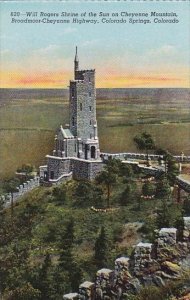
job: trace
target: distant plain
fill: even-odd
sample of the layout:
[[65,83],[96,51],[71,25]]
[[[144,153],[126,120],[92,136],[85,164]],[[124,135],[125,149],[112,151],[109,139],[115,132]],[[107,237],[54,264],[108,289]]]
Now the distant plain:
[[[133,141],[134,136],[139,133],[145,131],[149,132],[153,137],[157,146],[166,149],[177,155],[182,151],[190,156],[190,93],[188,89],[97,89],[97,108],[98,130],[99,134],[101,151],[113,153],[116,152],[126,152],[137,151]],[[24,163],[29,163],[38,166],[45,163],[45,154],[51,154],[54,146],[54,137],[56,129],[62,124],[64,126],[68,121],[69,113],[68,90],[37,90],[1,89],[0,112],[0,178],[8,177],[14,174],[15,170]]]

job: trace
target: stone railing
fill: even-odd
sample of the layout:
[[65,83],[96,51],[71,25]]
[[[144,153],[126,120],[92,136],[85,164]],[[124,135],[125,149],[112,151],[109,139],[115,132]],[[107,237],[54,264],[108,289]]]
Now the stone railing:
[[189,193],[190,193],[190,181],[189,181],[185,179],[180,176],[177,176],[176,179],[176,183],[180,188]]
[[51,184],[58,185],[61,183],[65,182],[73,178],[72,177],[73,172],[71,170],[71,172],[66,174],[62,174],[59,178],[55,179],[49,179],[49,181]]
[[[117,153],[109,153],[101,152],[101,157],[105,159],[106,159],[109,157],[115,158],[123,160],[134,160],[136,159],[141,160],[145,160],[147,159],[147,155],[144,153],[133,153],[129,152]],[[178,156],[173,156],[177,162],[190,162],[190,156],[180,155]],[[158,161],[159,158],[163,158],[163,156],[162,155],[148,154],[148,156],[149,160],[154,161]]]
[[[190,247],[190,217],[184,217],[184,238],[183,242],[177,242],[177,228],[163,228],[158,232],[158,236],[154,244],[139,242],[134,248],[134,254],[130,258],[123,256],[116,259],[114,269],[103,268],[97,271],[95,282],[86,281],[79,286],[78,292],[66,294],[63,297],[64,300],[105,300],[103,299],[118,300],[128,299],[129,295],[139,294],[140,289],[144,286],[154,285],[160,287],[165,285],[165,280],[169,280],[180,279],[184,271],[187,270],[187,264],[184,270],[183,262],[185,258],[188,258]],[[190,263],[189,261],[188,269],[190,270]]]
[[16,202],[22,196],[27,192],[33,189],[34,188],[38,187],[40,184],[40,180],[38,176],[34,177],[34,178],[27,181],[20,185],[16,188],[17,190],[16,192],[5,194],[0,196],[0,199],[4,202],[4,206],[5,208],[11,205],[11,201]]

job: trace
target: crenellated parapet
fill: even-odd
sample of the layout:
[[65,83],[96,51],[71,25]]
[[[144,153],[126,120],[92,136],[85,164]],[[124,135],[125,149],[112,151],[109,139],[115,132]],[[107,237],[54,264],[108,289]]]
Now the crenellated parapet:
[[40,184],[40,178],[37,176],[32,179],[31,179],[26,182],[25,182],[17,187],[17,191],[16,191],[12,193],[5,194],[0,196],[0,199],[4,202],[4,206],[5,208],[10,206],[11,204],[11,200],[14,204],[14,202],[18,201],[20,197],[24,195],[26,193],[39,186]]

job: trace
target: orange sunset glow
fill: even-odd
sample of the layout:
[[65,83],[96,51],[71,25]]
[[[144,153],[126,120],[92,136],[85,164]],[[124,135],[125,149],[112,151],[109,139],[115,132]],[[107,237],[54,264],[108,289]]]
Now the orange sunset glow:
[[[99,88],[116,88],[139,87],[177,87],[179,86],[184,88],[189,87],[189,80],[186,76],[186,74],[179,74],[182,76],[178,76],[173,74],[168,74],[161,76],[160,74],[156,75],[135,75],[125,74],[120,75],[118,74],[106,73],[104,70],[105,74],[100,75],[97,71],[96,78],[96,86]],[[67,72],[39,72],[29,74],[29,73],[14,71],[10,72],[2,72],[0,76],[1,80],[1,87],[6,88],[67,88],[70,78],[72,78],[72,73],[67,71]]]

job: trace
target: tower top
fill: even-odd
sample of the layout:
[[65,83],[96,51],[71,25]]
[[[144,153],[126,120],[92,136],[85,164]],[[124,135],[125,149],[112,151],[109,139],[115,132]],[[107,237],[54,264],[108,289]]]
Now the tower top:
[[76,45],[76,50],[74,62],[74,68],[75,72],[79,70],[79,62],[77,50],[77,46]]
[[76,46],[75,59],[74,61],[77,62],[79,62],[77,50],[77,46]]

